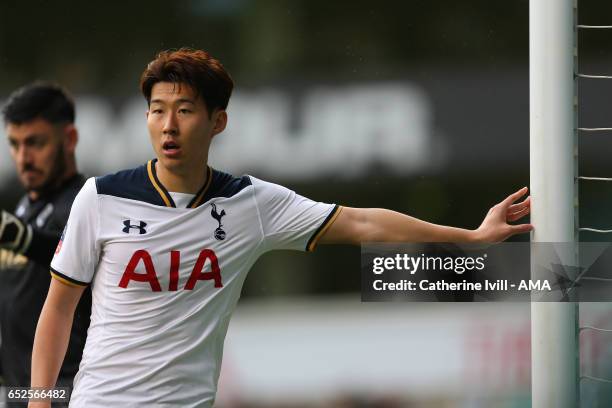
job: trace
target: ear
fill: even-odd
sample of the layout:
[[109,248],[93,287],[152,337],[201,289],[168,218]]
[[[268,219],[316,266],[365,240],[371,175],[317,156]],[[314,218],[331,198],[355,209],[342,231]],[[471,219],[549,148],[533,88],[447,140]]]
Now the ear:
[[213,126],[211,138],[222,132],[226,127],[228,118],[227,114],[225,110],[218,110],[213,113],[213,117],[212,118],[214,122],[214,126]]
[[72,124],[65,125],[64,132],[65,133],[64,146],[66,153],[74,154],[75,152],[78,141],[78,132],[76,127]]

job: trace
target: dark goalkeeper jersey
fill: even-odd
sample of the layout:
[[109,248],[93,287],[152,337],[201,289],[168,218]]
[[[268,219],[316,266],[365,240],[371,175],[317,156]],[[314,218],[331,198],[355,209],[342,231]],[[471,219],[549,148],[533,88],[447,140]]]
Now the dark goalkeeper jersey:
[[[33,227],[33,235],[31,245],[24,255],[18,255],[5,250],[0,250],[0,285],[2,286],[0,304],[0,322],[1,336],[0,355],[5,386],[30,386],[31,356],[36,327],[50,284],[50,262],[70,212],[72,202],[85,181],[83,175],[76,175],[68,180],[56,190],[35,201],[31,201],[27,195],[21,199],[14,214]],[[91,293],[87,288],[77,308],[66,357],[60,372],[58,384],[71,384],[72,379],[78,370],[89,324],[91,301]]]

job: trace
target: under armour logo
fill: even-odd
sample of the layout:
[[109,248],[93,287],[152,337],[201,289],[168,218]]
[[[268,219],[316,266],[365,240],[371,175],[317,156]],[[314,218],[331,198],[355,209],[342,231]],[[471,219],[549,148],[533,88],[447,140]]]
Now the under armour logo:
[[221,220],[226,214],[225,210],[222,209],[220,214],[217,212],[217,208],[215,204],[211,203],[212,208],[211,212],[211,216],[218,221],[219,225],[218,228],[215,229],[214,236],[217,240],[224,240],[226,236],[226,232],[222,229],[222,224]]
[[139,221],[138,225],[131,224],[131,220],[128,219],[123,221],[124,228],[121,230],[125,233],[129,234],[131,229],[138,229],[140,234],[144,234],[147,232],[145,228],[147,225],[147,223],[143,221]]

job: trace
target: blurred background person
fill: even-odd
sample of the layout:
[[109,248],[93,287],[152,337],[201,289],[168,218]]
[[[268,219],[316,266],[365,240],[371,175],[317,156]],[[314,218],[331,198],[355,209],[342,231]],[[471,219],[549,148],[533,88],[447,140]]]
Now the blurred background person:
[[[0,284],[2,288],[0,302],[0,322],[1,334],[0,357],[3,371],[4,385],[8,387],[28,387],[30,383],[31,353],[35,329],[50,283],[49,265],[58,243],[75,197],[86,179],[77,172],[75,151],[78,140],[78,132],[74,124],[75,109],[72,97],[61,87],[53,83],[36,82],[18,89],[12,93],[2,111],[7,141],[19,180],[26,192],[14,211],[0,209]],[[77,308],[66,358],[61,369],[59,386],[71,386],[79,365],[89,323],[91,295],[87,292]],[[25,403],[11,403],[7,406],[25,406]]]

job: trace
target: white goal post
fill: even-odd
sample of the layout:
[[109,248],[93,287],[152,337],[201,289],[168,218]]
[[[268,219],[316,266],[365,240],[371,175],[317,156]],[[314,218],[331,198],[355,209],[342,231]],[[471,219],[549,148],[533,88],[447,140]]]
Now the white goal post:
[[[577,243],[577,154],[576,131],[577,109],[575,77],[576,59],[576,4],[574,0],[530,0],[529,13],[530,69],[530,187],[532,199],[532,222],[535,228],[532,234],[532,242]],[[531,306],[532,386],[532,408],[577,408],[579,404],[578,323],[578,303],[533,302]],[[562,259],[565,265],[577,265],[576,259]],[[568,258],[577,257],[576,251],[568,251]]]

